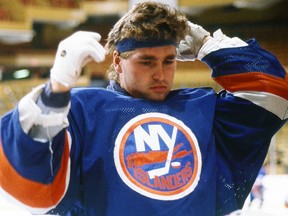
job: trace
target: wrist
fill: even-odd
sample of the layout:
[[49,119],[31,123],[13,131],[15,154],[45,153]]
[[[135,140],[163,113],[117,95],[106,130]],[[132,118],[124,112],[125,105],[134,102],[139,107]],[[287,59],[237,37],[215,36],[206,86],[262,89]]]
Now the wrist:
[[202,43],[202,47],[209,39],[213,38],[209,35],[207,35],[203,38]]
[[70,91],[71,87],[63,84],[59,82],[52,78],[50,80],[50,86],[51,92],[57,93],[61,93],[62,91],[62,93]]
[[51,82],[47,82],[41,94],[41,100],[44,105],[50,107],[58,108],[65,107],[69,104],[70,100],[70,91],[66,91],[58,92],[60,91],[54,92],[52,91],[51,86]]

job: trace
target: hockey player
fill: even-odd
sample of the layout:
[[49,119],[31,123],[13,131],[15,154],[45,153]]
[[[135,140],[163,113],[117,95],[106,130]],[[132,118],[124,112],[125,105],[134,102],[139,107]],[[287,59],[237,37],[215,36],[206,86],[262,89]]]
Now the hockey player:
[[[174,9],[162,4],[148,2],[139,4],[132,9],[117,22],[108,37],[106,49],[113,57],[113,63],[109,71],[110,83],[108,89],[92,88],[73,88],[81,72],[82,67],[91,60],[99,62],[104,60],[106,52],[99,42],[100,37],[97,33],[87,32],[78,32],[65,39],[59,44],[51,74],[51,80],[44,86],[39,86],[21,100],[16,108],[4,116],[1,121],[0,169],[1,193],[12,201],[36,214],[92,216],[98,215],[145,216],[149,215],[182,216],[195,215],[200,216],[224,215],[241,208],[263,163],[272,137],[286,121],[288,104],[288,86],[286,72],[274,56],[260,47],[254,39],[245,42],[238,38],[227,37],[219,30],[212,35],[200,26],[190,23],[184,15]],[[171,90],[177,61],[193,61],[197,59],[203,61],[212,69],[212,78],[226,89],[216,94],[211,88],[188,88]]]

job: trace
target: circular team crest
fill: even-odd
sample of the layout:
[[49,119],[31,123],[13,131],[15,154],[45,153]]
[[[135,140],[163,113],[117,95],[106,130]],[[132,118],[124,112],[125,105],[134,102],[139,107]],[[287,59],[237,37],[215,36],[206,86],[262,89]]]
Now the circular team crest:
[[182,198],[194,190],[198,183],[202,165],[200,152],[197,139],[191,130],[181,121],[169,115],[158,113],[148,113],[137,116],[126,123],[119,133],[116,139],[114,153],[114,159],[117,170],[122,180],[133,190],[143,195],[154,199],[163,200],[174,200]]

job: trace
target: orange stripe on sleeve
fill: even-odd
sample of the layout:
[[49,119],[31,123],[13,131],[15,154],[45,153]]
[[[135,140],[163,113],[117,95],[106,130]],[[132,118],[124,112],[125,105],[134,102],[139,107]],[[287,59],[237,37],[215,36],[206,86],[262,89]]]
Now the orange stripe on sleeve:
[[56,205],[60,200],[63,196],[66,190],[66,181],[68,169],[69,159],[69,149],[68,138],[66,134],[65,145],[62,158],[61,166],[54,180],[51,184],[45,184],[37,182],[32,181],[19,175],[16,170],[12,167],[4,153],[1,144],[0,149],[0,180],[0,186],[9,194],[15,198],[22,203],[30,207],[35,208],[48,208]]
[[232,75],[228,75],[214,78],[214,80],[222,86],[222,87],[231,92],[244,91],[257,91],[270,93],[279,96],[288,100],[288,82],[287,73],[285,78],[279,78],[271,75],[265,74],[258,72],[251,72],[249,73]]

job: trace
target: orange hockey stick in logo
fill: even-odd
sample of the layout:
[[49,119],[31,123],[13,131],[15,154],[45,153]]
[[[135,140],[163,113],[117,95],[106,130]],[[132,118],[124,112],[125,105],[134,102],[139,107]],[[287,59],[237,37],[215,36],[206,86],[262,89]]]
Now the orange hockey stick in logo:
[[[151,151],[147,153],[138,152],[134,153],[132,153],[127,156],[127,161],[129,169],[130,168],[136,167],[140,167],[144,165],[158,163],[162,163],[166,161],[168,153],[168,151]],[[179,149],[183,144],[184,143],[180,143],[174,148],[173,153],[172,160],[174,160],[185,156],[192,153],[192,151],[180,150],[182,151],[177,152]]]

